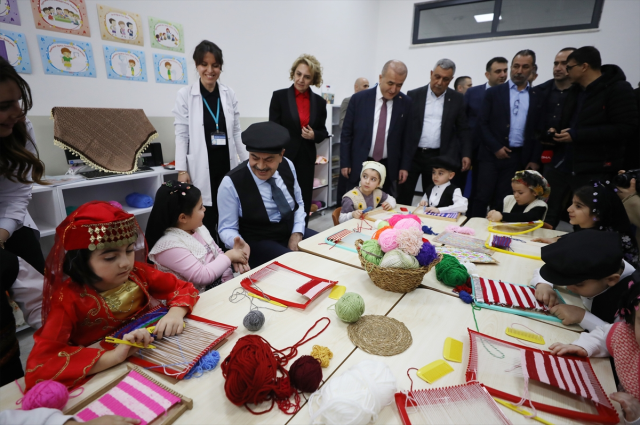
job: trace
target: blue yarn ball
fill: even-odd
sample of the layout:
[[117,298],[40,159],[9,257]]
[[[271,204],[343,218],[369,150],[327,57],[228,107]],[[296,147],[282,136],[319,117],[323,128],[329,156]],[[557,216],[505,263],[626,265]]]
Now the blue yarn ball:
[[423,224],[422,229],[423,233],[429,235],[437,235],[439,234],[435,233],[431,227],[424,225]]
[[433,262],[437,258],[437,253],[434,246],[428,242],[424,242],[421,249],[416,257],[420,266],[427,266]]
[[220,360],[220,355],[218,351],[212,350],[200,358],[196,364],[192,368],[185,376],[184,379],[189,379],[193,377],[199,378],[201,376],[206,372],[212,370],[216,367]]
[[473,298],[470,294],[465,291],[460,291],[459,294],[460,299],[464,302],[468,304],[470,304],[473,302]]

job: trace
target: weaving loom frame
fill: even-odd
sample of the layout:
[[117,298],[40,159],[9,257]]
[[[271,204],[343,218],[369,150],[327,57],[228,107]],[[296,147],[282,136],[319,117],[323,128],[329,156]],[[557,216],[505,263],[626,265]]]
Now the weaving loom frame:
[[490,233],[485,243],[485,247],[491,250],[499,252],[506,254],[511,255],[537,260],[542,260],[541,257],[532,255],[519,253],[502,249],[501,248],[493,247],[490,242],[490,241],[494,235]]
[[[502,306],[492,304],[488,304],[483,301],[478,301],[478,297],[476,293],[477,286],[481,292],[480,276],[476,275],[471,275],[472,285],[472,295],[475,304],[479,307],[521,316],[536,319],[550,321],[558,323],[562,323],[562,320],[555,316],[538,313],[520,309]],[[559,292],[555,288],[554,290],[561,304],[566,304],[566,302]],[[500,280],[501,282],[524,287],[529,287],[531,286],[507,282]]]
[[[453,213],[437,213],[425,214],[423,207],[418,206],[412,213],[413,214],[421,217],[453,222],[456,223],[461,214],[457,212],[455,218],[443,216]],[[424,212],[419,212],[420,209]]]
[[[243,279],[242,278],[241,285],[245,290],[254,294],[285,305],[286,306],[296,308],[303,310],[318,297],[327,290],[335,286],[339,282],[321,278],[307,274],[295,269],[282,264],[277,261],[275,261],[254,273],[250,276]],[[259,283],[259,281],[254,282],[251,277],[266,268],[271,266],[275,265],[310,279],[310,281],[295,290],[301,294],[303,294],[300,290],[307,287],[312,287],[322,282],[328,282],[331,284],[311,298],[304,304],[296,303],[272,296],[253,287],[253,283]]]
[[[488,229],[489,232],[512,236],[517,235],[525,234],[536,230],[542,227],[544,223],[541,219],[536,221],[528,222],[517,222],[507,223],[497,222],[499,223],[490,222]],[[519,232],[506,232],[495,229],[493,225],[502,225],[507,226],[505,225],[516,227],[522,227],[530,224],[536,224],[535,227]]]
[[97,390],[97,391],[73,407],[62,411],[66,415],[74,415],[78,413],[105,394],[120,383],[131,371],[135,371],[154,384],[181,399],[181,401],[168,409],[166,415],[162,415],[148,424],[151,425],[169,425],[175,422],[183,413],[193,408],[193,402],[191,398],[186,397],[156,380],[150,376],[145,371],[138,367],[133,365],[127,364],[126,369],[113,380]]
[[332,235],[327,236],[327,238],[325,238],[325,243],[334,247],[340,248],[348,251],[357,254],[357,250],[355,247],[355,243],[352,249],[351,247],[344,245],[340,245],[339,242],[343,239],[341,239],[337,242],[330,240],[329,238],[346,230],[349,230],[350,233],[344,237],[353,234],[357,234],[361,236],[368,236],[368,239],[372,239],[370,235],[366,235],[361,232],[358,232],[347,229],[344,229]]
[[[533,401],[528,398],[524,405],[530,407],[556,415],[572,419],[608,424],[617,424],[620,420],[617,412],[613,407],[606,393],[602,387],[594,372],[588,357],[582,357],[567,355],[562,358],[581,362],[596,378],[596,383],[611,407],[589,401],[597,409],[598,414],[585,413],[560,407],[552,406],[544,403]],[[468,328],[470,343],[469,357],[465,377],[467,382],[479,382],[477,378],[477,365],[472,365],[474,352],[479,349],[476,345],[474,336],[480,337],[523,350],[537,352],[552,355],[549,351],[529,347],[496,338],[473,330]],[[521,397],[488,386],[480,382],[492,396],[515,403],[521,402]]]

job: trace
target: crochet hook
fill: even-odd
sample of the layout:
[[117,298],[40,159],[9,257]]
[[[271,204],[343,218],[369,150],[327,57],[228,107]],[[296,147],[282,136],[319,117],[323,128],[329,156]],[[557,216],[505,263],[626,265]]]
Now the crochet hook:
[[152,345],[148,345],[147,347],[144,347],[144,345],[137,343],[132,343],[128,341],[123,340],[112,337],[105,337],[105,342],[116,344],[122,344],[132,346],[138,348],[142,348],[155,349],[156,347]]
[[537,416],[531,417],[529,412],[514,405],[508,402],[499,399],[494,397],[494,400],[500,404],[508,408],[509,409],[514,411],[546,425],[553,425],[552,423],[541,418]]
[[247,291],[248,295],[255,298],[272,304],[277,306],[286,308],[287,306],[284,305],[278,302],[271,300],[265,298]]

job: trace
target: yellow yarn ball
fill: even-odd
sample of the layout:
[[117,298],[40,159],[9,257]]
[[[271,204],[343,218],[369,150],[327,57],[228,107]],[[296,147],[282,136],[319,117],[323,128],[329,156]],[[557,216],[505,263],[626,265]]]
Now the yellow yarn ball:
[[314,345],[310,355],[314,358],[319,361],[322,368],[325,368],[329,366],[330,359],[332,359],[333,353],[326,347],[321,346],[317,345]]

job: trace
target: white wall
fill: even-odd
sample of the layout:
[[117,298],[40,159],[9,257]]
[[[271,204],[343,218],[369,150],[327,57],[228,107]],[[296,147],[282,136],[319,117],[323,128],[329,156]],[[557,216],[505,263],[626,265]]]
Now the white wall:
[[486,83],[484,74],[487,61],[496,56],[505,56],[509,61],[518,50],[529,49],[536,51],[539,76],[535,84],[539,84],[552,78],[552,63],[557,52],[563,47],[579,47],[591,44],[600,50],[604,64],[611,63],[619,65],[623,70],[632,86],[636,87],[640,79],[640,26],[638,22],[640,15],[640,0],[605,0],[600,26],[598,31],[512,37],[416,46],[411,45],[414,0],[384,0],[379,2],[379,16],[377,34],[375,66],[374,72],[378,73],[384,63],[390,59],[400,59],[408,65],[409,73],[402,91],[407,91],[429,83],[429,72],[440,58],[448,58],[454,61],[457,67],[456,76],[467,75],[472,77],[474,85]]
[[[191,56],[196,45],[204,38],[213,41],[223,49],[225,64],[221,80],[236,91],[240,104],[240,111],[243,117],[267,117],[272,91],[290,86],[288,74],[292,61],[301,53],[314,54],[323,65],[325,84],[330,84],[338,92],[338,100],[350,94],[356,77],[365,76],[372,78],[375,74],[367,75],[374,67],[374,43],[378,18],[378,4],[374,1],[352,1],[348,0],[328,1],[208,1],[86,0],[91,33],[90,38],[35,29],[29,1],[18,0],[22,26],[0,24],[5,29],[26,34],[34,73],[23,75],[33,90],[34,106],[31,115],[49,116],[51,108],[55,106],[80,106],[134,108],[143,108],[148,116],[170,117],[179,85],[156,84],[151,67],[153,53],[167,53],[168,51],[151,48],[147,21],[148,16],[175,21],[184,25],[186,48],[185,56],[189,65],[189,83],[196,81],[197,76]],[[124,47],[128,45],[103,41],[100,36],[96,3],[104,4],[140,14],[143,20],[148,82],[131,82],[107,79],[102,46],[108,44]],[[90,78],[44,75],[35,34],[64,37],[92,43],[98,77]]]

